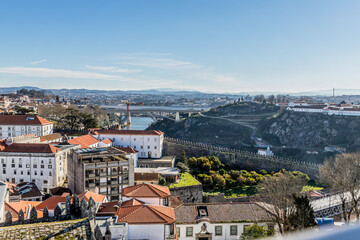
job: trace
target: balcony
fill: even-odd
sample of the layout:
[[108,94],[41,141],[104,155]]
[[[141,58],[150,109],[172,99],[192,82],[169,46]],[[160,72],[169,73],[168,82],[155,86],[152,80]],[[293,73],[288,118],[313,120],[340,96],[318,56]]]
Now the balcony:
[[90,178],[94,178],[95,177],[95,173],[89,173],[88,176]]
[[106,187],[108,185],[107,182],[102,182],[98,185],[101,187]]
[[99,176],[104,177],[102,176],[107,176],[107,172],[100,172]]
[[96,184],[95,186],[95,183],[90,183],[87,185],[91,188],[95,188]]

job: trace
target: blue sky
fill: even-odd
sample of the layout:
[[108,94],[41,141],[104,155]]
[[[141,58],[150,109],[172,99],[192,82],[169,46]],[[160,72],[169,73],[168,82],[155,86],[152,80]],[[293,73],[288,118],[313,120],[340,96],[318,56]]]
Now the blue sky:
[[256,0],[246,1],[237,0],[217,1],[207,0],[155,1],[151,0],[113,1],[79,1],[64,0],[60,1],[24,1],[2,0],[0,4],[0,86],[33,86],[45,88],[68,88],[117,89],[121,90],[163,88],[190,89],[213,92],[276,91],[291,92],[336,88],[360,88],[360,1],[305,0],[283,1]]

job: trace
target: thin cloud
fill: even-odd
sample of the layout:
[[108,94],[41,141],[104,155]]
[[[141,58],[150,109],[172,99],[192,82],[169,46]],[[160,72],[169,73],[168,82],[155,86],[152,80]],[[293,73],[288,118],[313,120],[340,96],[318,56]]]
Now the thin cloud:
[[33,65],[36,65],[49,61],[46,59],[41,59],[43,60],[35,61],[34,61],[29,64]]
[[119,68],[108,66],[101,66],[85,65],[85,68],[92,70],[104,72],[115,73],[133,73],[140,72],[143,70],[139,69],[131,69]]
[[0,73],[12,74],[14,75],[32,77],[44,77],[61,78],[84,79],[96,79],[117,80],[133,80],[133,79],[116,75],[104,74],[97,73],[84,71],[76,71],[63,69],[41,68],[18,67],[0,67]]

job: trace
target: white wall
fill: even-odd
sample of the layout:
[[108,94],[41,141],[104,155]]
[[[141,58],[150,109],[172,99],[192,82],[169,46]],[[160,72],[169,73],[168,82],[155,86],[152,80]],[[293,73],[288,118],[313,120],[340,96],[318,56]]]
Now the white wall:
[[53,132],[53,124],[49,124],[45,125],[0,125],[0,138],[8,138],[25,135],[28,134],[34,134],[38,136],[42,136],[52,134]]
[[108,138],[113,141],[113,146],[118,147],[130,147],[135,149],[138,153],[138,158],[148,158],[150,151],[151,158],[161,158],[162,156],[164,136],[154,135],[130,135],[110,134],[103,134],[99,135],[93,135],[100,140],[103,140]]
[[131,240],[140,239],[158,240],[162,240],[166,239],[164,235],[164,234],[168,235],[169,233],[169,225],[159,224],[141,224],[137,225],[129,224],[128,227],[128,239],[133,239]]
[[[147,204],[154,205],[158,205],[162,206],[163,204],[163,199],[157,198],[135,198],[138,200],[143,202]],[[128,198],[124,197],[123,196],[122,201],[126,201],[131,199],[133,198]]]
[[[254,223],[221,223],[215,224],[217,223],[211,223],[204,221],[203,221],[196,224],[176,224],[176,228],[180,228],[180,235],[179,240],[184,240],[195,239],[196,235],[196,234],[201,232],[201,228],[205,222],[207,227],[207,231],[212,234],[212,239],[215,240],[221,240],[225,239],[230,240],[238,240],[242,233],[245,225],[250,226]],[[186,237],[186,227],[193,227],[193,237]],[[233,226],[236,225],[238,230],[237,235],[230,235],[230,226]],[[222,235],[220,236],[215,235],[215,226],[222,226]],[[262,226],[267,227],[267,223],[258,223],[258,225]]]

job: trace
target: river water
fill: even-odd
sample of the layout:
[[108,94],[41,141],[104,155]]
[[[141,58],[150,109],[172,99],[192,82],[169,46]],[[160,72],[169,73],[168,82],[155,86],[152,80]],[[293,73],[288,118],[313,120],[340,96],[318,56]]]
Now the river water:
[[145,130],[150,124],[154,122],[152,118],[148,117],[133,117],[132,115],[131,120],[131,124],[129,129],[132,130]]

